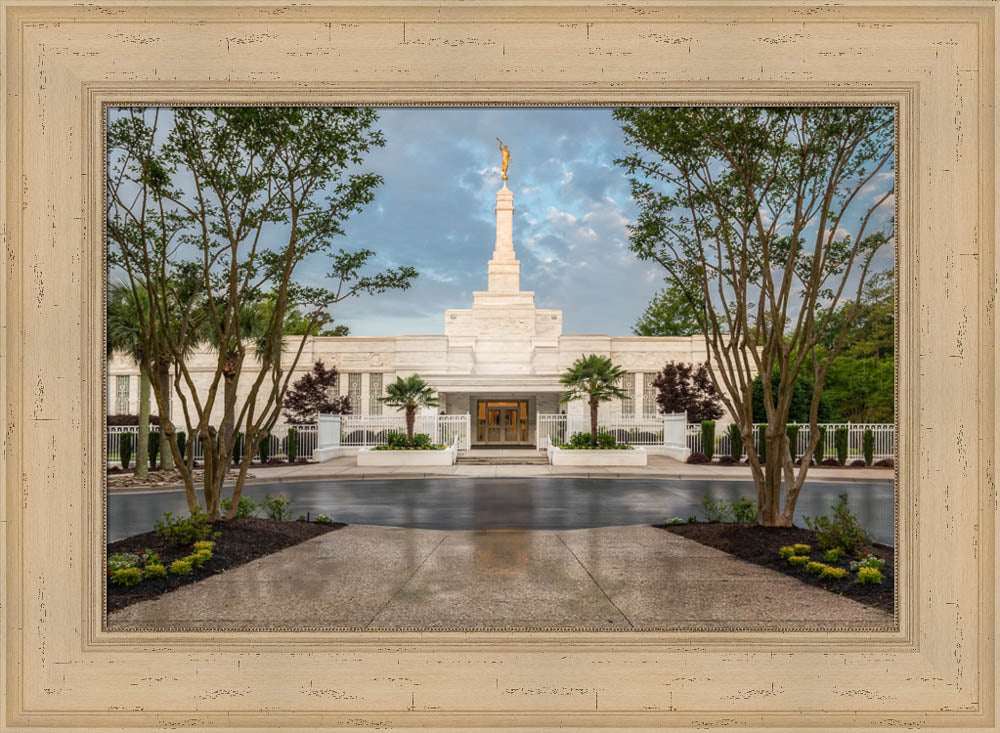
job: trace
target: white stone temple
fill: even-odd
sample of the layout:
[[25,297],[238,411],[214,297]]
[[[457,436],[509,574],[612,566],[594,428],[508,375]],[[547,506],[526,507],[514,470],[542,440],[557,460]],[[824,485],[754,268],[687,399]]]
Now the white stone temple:
[[[520,267],[513,241],[514,195],[505,183],[496,196],[496,237],[487,267],[486,290],[476,291],[470,308],[444,310],[443,333],[381,337],[309,337],[295,371],[304,375],[318,359],[340,371],[339,394],[349,396],[354,414],[386,414],[391,411],[378,400],[387,384],[400,376],[418,374],[439,392],[439,413],[471,415],[472,445],[534,445],[536,440],[536,414],[584,414],[585,407],[581,401],[560,405],[560,376],[578,357],[593,353],[607,356],[627,372],[625,387],[631,398],[601,405],[602,416],[654,416],[658,413],[652,381],[667,361],[705,362],[706,349],[703,337],[645,337],[562,333],[562,310],[536,308],[533,292],[520,289]],[[118,353],[109,361],[108,414],[138,413],[138,368]],[[215,354],[207,350],[193,355],[188,362],[207,388],[215,369]],[[254,379],[252,364],[245,364],[238,394],[242,397]],[[175,398],[172,414],[180,416],[180,402]],[[221,422],[222,398],[216,407]],[[301,337],[287,337],[296,346]],[[285,349],[290,360],[296,349]]]

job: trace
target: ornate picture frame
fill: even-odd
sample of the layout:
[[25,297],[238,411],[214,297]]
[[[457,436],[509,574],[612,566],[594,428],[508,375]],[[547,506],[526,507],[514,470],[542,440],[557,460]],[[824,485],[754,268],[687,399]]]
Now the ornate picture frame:
[[[2,729],[238,728],[242,729],[516,727],[867,729],[887,726],[996,731],[997,585],[996,402],[996,3],[848,2],[832,5],[662,1],[613,4],[550,1],[532,4],[439,2],[250,4],[2,2],[3,301],[0,382],[4,413],[0,584],[3,648]],[[685,103],[874,103],[895,105],[898,117],[897,429],[898,630],[887,632],[341,632],[113,633],[102,627],[104,213],[102,115],[107,104],[309,103],[393,105],[559,105]]]

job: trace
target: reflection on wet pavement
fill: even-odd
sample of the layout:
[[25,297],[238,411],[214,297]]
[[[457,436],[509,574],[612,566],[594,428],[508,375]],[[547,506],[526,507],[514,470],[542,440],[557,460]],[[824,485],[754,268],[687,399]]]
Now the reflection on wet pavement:
[[[440,530],[561,530],[661,523],[672,517],[701,516],[700,503],[705,494],[729,500],[744,497],[756,500],[752,481],[533,477],[529,478],[466,478],[337,480],[295,483],[247,485],[243,494],[259,501],[268,493],[290,496],[294,515],[324,513],[344,523]],[[876,541],[893,545],[893,481],[856,481],[852,482],[807,482],[798,500],[795,524],[804,527],[803,515],[828,514],[839,493],[847,493],[849,505]],[[164,512],[186,513],[186,501],[182,490],[151,493],[111,493],[108,498],[108,539],[113,540],[150,530]]]

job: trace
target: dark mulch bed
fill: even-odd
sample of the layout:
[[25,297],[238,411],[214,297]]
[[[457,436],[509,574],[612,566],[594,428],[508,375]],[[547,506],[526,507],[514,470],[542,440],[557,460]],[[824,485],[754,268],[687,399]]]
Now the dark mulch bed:
[[[322,524],[302,521],[278,521],[256,518],[239,518],[214,523],[215,530],[222,533],[213,539],[215,545],[212,558],[199,569],[186,576],[167,575],[163,578],[146,579],[134,586],[130,587],[107,583],[107,609],[109,613],[138,602],[155,598],[177,588],[197,581],[334,530],[346,527],[343,523]],[[159,554],[164,566],[191,553],[190,546],[176,547],[168,544],[151,531],[122,539],[108,545],[108,556],[116,552],[132,552],[142,555],[147,548]]]
[[[805,572],[803,568],[791,566],[778,555],[779,547],[801,543],[812,546],[811,560],[824,562],[814,531],[796,527],[763,527],[758,525],[715,522],[698,522],[676,525],[654,525],[657,527],[731,554],[743,560],[778,571],[807,583],[871,606],[880,608],[892,613],[894,608],[894,551],[892,547],[876,543],[862,547],[861,550],[875,555],[887,564],[882,571],[884,578],[882,585],[861,585],[855,582],[855,573],[849,573],[843,580],[821,579]],[[846,556],[839,561],[824,564],[847,569],[854,558]]]

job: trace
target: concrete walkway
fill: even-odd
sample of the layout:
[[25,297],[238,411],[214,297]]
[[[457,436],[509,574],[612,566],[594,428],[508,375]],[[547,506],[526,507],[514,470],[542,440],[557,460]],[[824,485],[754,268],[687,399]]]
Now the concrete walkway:
[[865,606],[649,525],[560,531],[522,530],[447,531],[351,525],[109,616],[109,629],[383,629],[387,630],[502,629],[636,629],[889,628],[892,624],[891,613]]
[[[724,466],[688,464],[661,455],[649,455],[647,467],[576,467],[541,465],[460,465],[432,467],[357,467],[355,456],[344,456],[321,463],[309,463],[284,466],[252,467],[246,483],[296,483],[316,480],[463,477],[507,478],[552,477],[679,479],[697,479],[752,480],[750,467],[745,465]],[[869,482],[873,480],[893,481],[895,471],[884,468],[843,468],[813,467],[807,474],[807,481],[823,481]],[[476,451],[463,452],[460,456],[487,454],[508,459],[525,451],[519,450]],[[115,486],[108,488],[110,492],[142,490],[146,487]],[[166,486],[155,486],[153,490],[162,490]],[[531,455],[542,455],[528,450]]]

